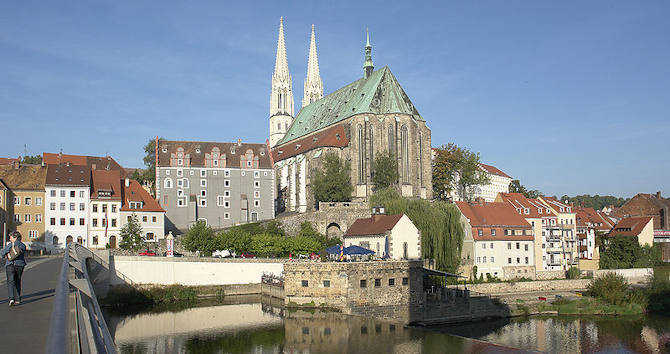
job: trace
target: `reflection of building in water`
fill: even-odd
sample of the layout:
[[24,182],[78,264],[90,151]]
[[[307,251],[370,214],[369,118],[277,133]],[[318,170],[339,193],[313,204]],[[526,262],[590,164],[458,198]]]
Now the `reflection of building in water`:
[[548,351],[554,348],[561,348],[561,352],[580,352],[580,319],[571,319],[567,321],[561,320],[555,318],[539,319],[534,319],[519,321],[513,321],[505,325],[501,328],[480,337],[480,339],[494,343],[503,343],[512,347],[527,349],[535,349],[541,351]]

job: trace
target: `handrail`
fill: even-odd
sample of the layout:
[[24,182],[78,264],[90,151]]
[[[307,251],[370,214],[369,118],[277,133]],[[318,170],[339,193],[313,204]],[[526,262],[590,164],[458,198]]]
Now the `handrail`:
[[105,321],[96,297],[89,277],[86,260],[94,257],[93,253],[83,246],[76,243],[69,243],[63,256],[63,264],[58,281],[53,307],[46,351],[48,353],[117,353],[115,345]]

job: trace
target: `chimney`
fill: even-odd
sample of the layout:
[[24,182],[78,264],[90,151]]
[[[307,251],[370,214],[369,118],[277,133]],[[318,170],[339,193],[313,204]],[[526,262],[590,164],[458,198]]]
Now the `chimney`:
[[656,198],[661,199],[661,191],[657,191],[656,196]]
[[130,182],[129,178],[125,178],[125,187],[129,187],[130,183]]
[[92,171],[93,170],[96,170],[97,168],[97,166],[94,162],[91,166]]
[[237,145],[240,146],[241,146],[241,139],[238,138],[237,141]]

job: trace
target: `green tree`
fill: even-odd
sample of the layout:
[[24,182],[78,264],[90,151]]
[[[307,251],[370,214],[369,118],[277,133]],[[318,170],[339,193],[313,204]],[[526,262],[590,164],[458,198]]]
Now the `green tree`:
[[518,179],[516,179],[511,181],[509,188],[509,192],[512,193],[518,193],[522,194],[528,198],[536,198],[543,195],[540,191],[536,189],[532,190],[528,190],[525,186],[522,185]]
[[217,249],[220,243],[219,243],[215,234],[211,227],[207,225],[204,221],[198,221],[190,227],[182,239],[181,242],[184,247],[191,252],[198,251],[202,254],[208,256]]
[[608,195],[605,196],[584,194],[586,195],[579,195],[572,197],[565,195],[561,198],[561,201],[585,207],[589,207],[598,210],[602,210],[604,207],[609,206],[619,207],[629,200],[628,198],[625,198]]
[[335,153],[326,153],[323,158],[323,164],[322,168],[313,170],[313,174],[311,186],[316,202],[339,202],[350,201],[353,190],[350,180],[350,162],[343,163]]
[[[153,138],[151,138],[144,147],[144,153],[143,162],[146,168],[142,169],[138,169],[132,174],[131,178],[143,184],[146,183],[153,186],[155,181],[155,177],[156,155],[155,156],[156,140]],[[163,138],[160,138],[159,141],[163,140]]]
[[607,238],[601,241],[600,250],[600,259],[599,264],[601,269],[641,268],[646,267],[653,267],[661,262],[661,251],[659,246],[640,246],[636,237],[620,236],[616,236]]
[[41,165],[42,163],[42,157],[41,155],[37,155],[31,156],[28,155],[23,157],[21,162],[24,164],[28,164]]
[[421,238],[421,253],[423,258],[435,259],[437,268],[449,272],[456,272],[460,264],[462,247],[464,235],[463,227],[460,221],[461,214],[455,205],[446,202],[438,201],[431,202],[426,200],[402,198],[394,189],[386,189],[377,192],[370,197],[370,206],[383,206],[389,214],[406,214],[420,232]]
[[136,251],[145,247],[144,241],[142,237],[143,230],[140,224],[137,216],[133,213],[130,218],[127,224],[121,228],[120,233],[121,240],[119,244],[119,248],[127,250]]
[[490,183],[490,179],[488,175],[480,166],[480,158],[479,153],[472,152],[466,148],[460,147],[453,143],[449,143],[436,149],[436,154],[433,163],[433,192],[436,199],[442,200],[446,200],[454,189],[459,195],[462,200],[471,200],[474,194],[476,186]]
[[393,155],[385,151],[376,155],[374,162],[372,180],[376,190],[379,190],[393,186],[397,184],[399,177],[397,160]]

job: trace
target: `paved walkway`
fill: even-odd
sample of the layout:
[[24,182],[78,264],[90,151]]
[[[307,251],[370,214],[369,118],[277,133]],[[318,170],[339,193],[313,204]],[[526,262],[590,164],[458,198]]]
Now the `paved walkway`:
[[45,350],[49,327],[53,298],[62,263],[62,258],[41,258],[32,260],[24,270],[22,280],[22,304],[14,307],[8,307],[7,290],[4,267],[1,268],[2,276],[0,280],[0,333],[1,353],[43,353]]

